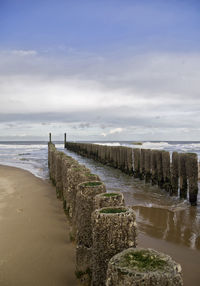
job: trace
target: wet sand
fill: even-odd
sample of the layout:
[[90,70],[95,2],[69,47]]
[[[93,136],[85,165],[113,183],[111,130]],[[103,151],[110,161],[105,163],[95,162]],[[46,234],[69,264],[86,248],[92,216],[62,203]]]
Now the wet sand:
[[62,203],[56,199],[55,189],[49,182],[41,180],[30,173],[20,169],[4,166],[0,166],[0,286],[34,286],[39,285],[64,286],[69,286],[78,285],[74,275],[75,269],[75,247],[69,240],[69,226],[62,208]]
[[[167,254],[171,256],[174,260],[181,264],[182,269],[184,286],[200,286],[200,273],[199,269],[200,261],[200,251],[193,244],[193,248],[189,248],[189,244],[191,241],[190,229],[188,229],[188,225],[180,224],[179,220],[175,227],[172,218],[167,221],[166,217],[169,215],[169,211],[161,208],[153,208],[137,207],[133,207],[137,214],[138,228],[139,232],[138,241],[138,246],[148,248],[152,248]],[[181,227],[185,228],[184,229],[184,233],[179,232]],[[177,215],[179,215],[179,211],[172,213]],[[145,223],[145,219],[148,220],[148,224]],[[141,221],[141,217],[143,217],[143,222]]]

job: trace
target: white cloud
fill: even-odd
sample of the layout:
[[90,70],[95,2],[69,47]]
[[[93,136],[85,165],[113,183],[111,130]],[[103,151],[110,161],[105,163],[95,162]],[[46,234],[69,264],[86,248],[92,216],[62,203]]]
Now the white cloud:
[[124,132],[124,129],[119,127],[117,128],[115,128],[110,130],[106,133],[104,132],[100,134],[105,137],[108,135],[117,134],[118,134],[122,132],[123,130]]
[[10,52],[14,55],[19,56],[33,56],[37,55],[37,51],[33,50],[13,50]]

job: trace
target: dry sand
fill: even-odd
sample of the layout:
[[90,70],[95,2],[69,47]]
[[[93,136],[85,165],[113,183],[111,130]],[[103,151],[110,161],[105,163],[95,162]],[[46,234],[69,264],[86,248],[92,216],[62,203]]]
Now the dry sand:
[[69,240],[69,226],[62,208],[62,203],[56,199],[55,188],[48,182],[37,178],[29,172],[19,169],[10,167],[0,166],[0,285],[3,286],[55,286],[69,286],[78,285],[74,275],[75,269],[75,247]]

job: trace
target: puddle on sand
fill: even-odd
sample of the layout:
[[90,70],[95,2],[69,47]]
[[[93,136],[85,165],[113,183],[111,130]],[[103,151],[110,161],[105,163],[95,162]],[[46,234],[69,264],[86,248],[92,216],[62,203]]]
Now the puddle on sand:
[[199,230],[200,223],[200,219],[197,215],[196,208],[187,207],[187,209],[181,209],[173,210],[165,208],[155,207],[134,206],[133,208],[137,215],[137,222],[139,230],[143,233],[153,237],[171,242],[184,245],[192,249],[196,249],[200,250],[200,228]]

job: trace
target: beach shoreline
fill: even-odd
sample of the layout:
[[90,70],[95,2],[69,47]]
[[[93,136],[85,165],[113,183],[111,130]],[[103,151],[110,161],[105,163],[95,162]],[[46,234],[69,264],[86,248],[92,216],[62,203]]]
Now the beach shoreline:
[[57,285],[61,286],[68,285],[78,285],[75,275],[75,246],[69,241],[69,225],[63,210],[61,201],[57,200],[55,190],[48,180],[43,180],[22,169],[0,165],[0,228],[1,232],[0,239],[0,285],[5,286],[16,286]]

